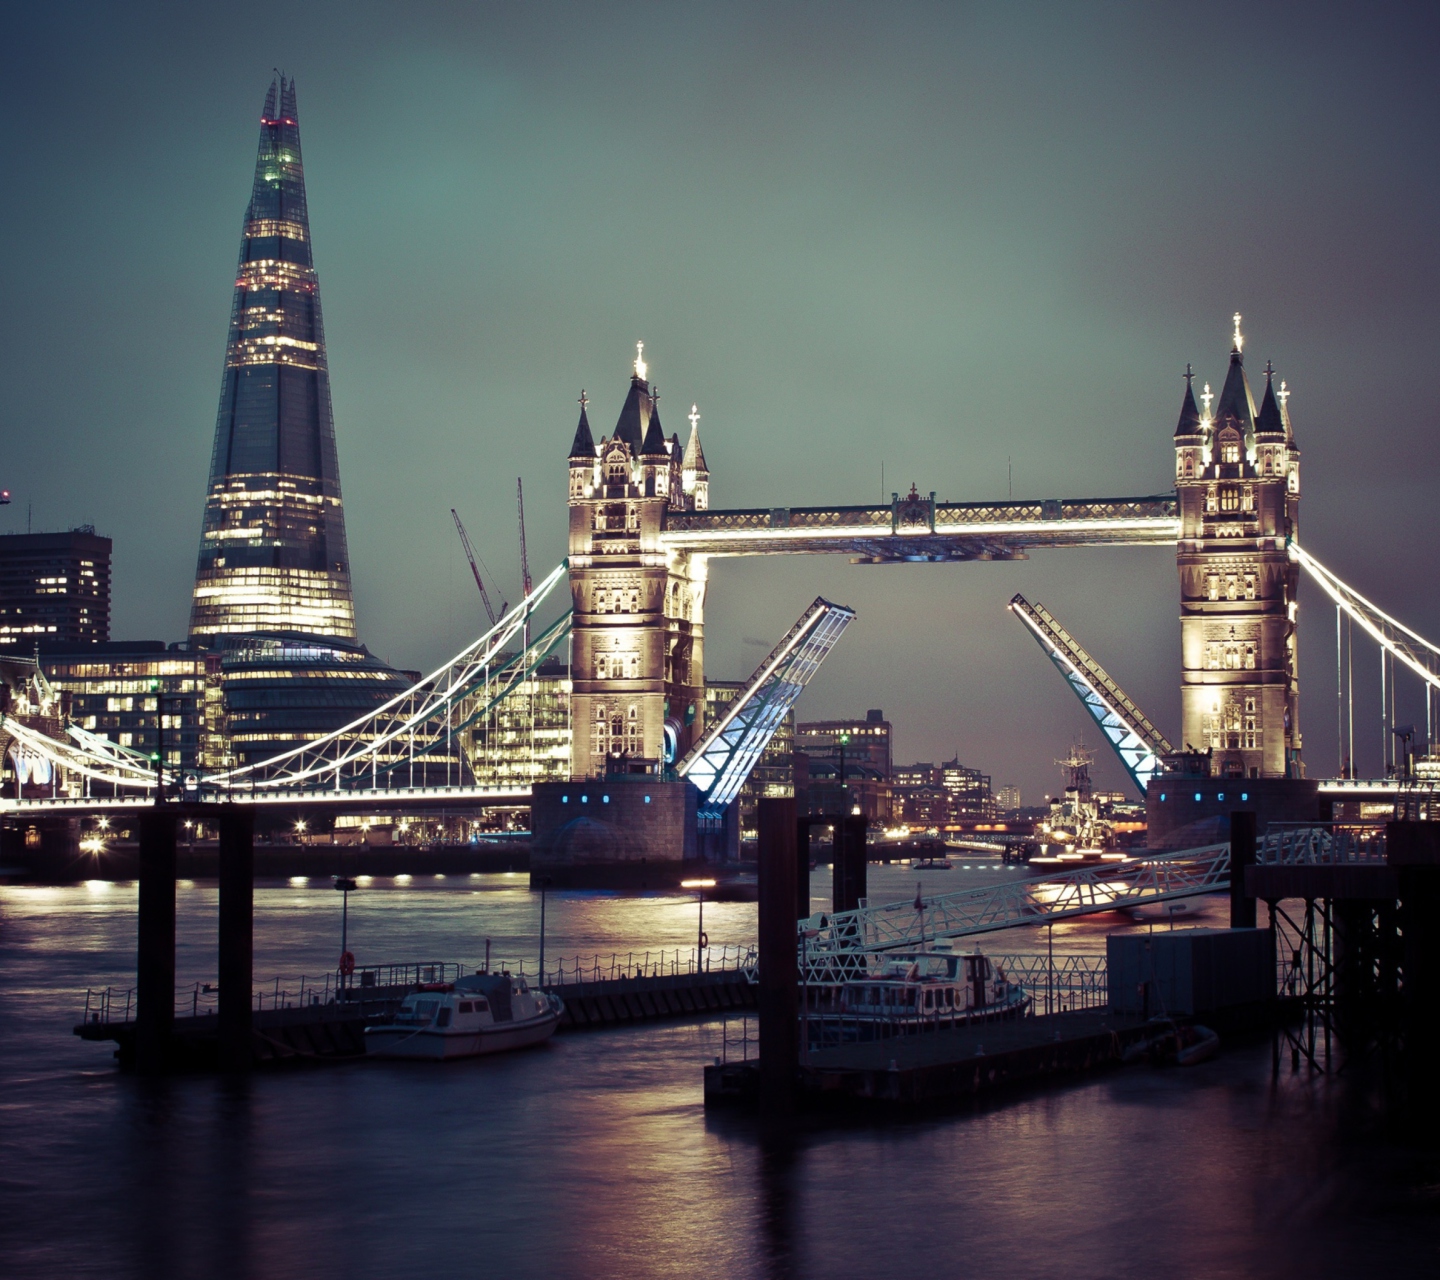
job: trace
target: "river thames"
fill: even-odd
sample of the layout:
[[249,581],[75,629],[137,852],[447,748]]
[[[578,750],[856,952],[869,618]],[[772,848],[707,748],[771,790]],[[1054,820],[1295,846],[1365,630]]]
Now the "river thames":
[[[375,1062],[264,1072],[243,1081],[199,1076],[149,1081],[118,1073],[105,1046],[72,1036],[86,988],[133,984],[136,888],[94,883],[70,887],[0,887],[0,1272],[9,1277],[548,1277],[964,1277],[1335,1276],[1440,1274],[1440,1174],[1434,1157],[1380,1136],[1362,1100],[1341,1081],[1283,1070],[1273,1083],[1269,1043],[1239,1046],[1188,1072],[1129,1068],[1049,1091],[1011,1094],[953,1112],[886,1125],[803,1123],[792,1134],[764,1136],[742,1117],[704,1114],[700,1069],[720,1051],[721,1023],[712,1020],[559,1035],[541,1050],[441,1065]],[[350,944],[361,964],[406,959],[480,963],[489,936],[497,961],[535,960],[540,905],[521,875],[375,882],[350,897]],[[548,896],[547,958],[692,947],[697,929],[695,898],[571,893]],[[339,900],[326,881],[257,885],[255,977],[323,975],[339,950]],[[215,886],[184,881],[179,888],[178,982],[214,978]],[[713,945],[754,941],[754,904],[706,903],[704,924]],[[1101,952],[1108,920],[1056,927],[1056,952]],[[1013,872],[980,862],[927,877],[927,889],[990,883]],[[872,899],[913,895],[915,877],[904,869],[871,867]],[[1021,942],[981,939],[986,951],[1043,950],[1043,938]],[[1190,912],[1190,921],[1224,923],[1219,902]],[[816,908],[824,907],[829,878],[822,867],[814,877]]]

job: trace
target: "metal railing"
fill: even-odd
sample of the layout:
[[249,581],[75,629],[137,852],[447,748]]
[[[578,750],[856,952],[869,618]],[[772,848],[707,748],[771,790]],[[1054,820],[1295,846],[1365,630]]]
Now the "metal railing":
[[1386,858],[1386,839],[1384,825],[1353,825],[1336,823],[1332,825],[1272,823],[1256,848],[1257,865],[1331,865],[1384,863]]
[[[703,954],[694,949],[614,953],[607,960],[597,955],[589,959],[576,956],[570,959],[561,957],[552,969],[547,963],[541,986],[552,987],[624,979],[669,977],[716,972],[743,972],[754,968],[758,954],[753,946],[728,945],[708,947]],[[512,972],[524,974],[523,964]]]

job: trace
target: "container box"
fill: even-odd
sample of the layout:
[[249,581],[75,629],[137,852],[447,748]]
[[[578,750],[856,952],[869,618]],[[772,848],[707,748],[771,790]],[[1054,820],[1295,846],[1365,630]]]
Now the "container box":
[[1268,929],[1194,929],[1112,935],[1106,940],[1110,1008],[1119,1014],[1195,1015],[1273,1000],[1276,994],[1275,962],[1272,937]]

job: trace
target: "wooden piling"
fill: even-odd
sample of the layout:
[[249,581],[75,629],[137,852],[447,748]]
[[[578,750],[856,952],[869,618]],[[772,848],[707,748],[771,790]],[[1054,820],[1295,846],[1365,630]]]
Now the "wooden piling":
[[1230,928],[1255,928],[1257,923],[1256,899],[1246,893],[1246,869],[1255,864],[1257,822],[1256,813],[1252,811],[1232,811],[1230,818]]

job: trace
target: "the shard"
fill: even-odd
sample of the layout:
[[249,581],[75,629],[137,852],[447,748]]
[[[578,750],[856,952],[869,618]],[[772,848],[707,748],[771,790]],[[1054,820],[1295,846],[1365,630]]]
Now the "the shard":
[[313,264],[294,82],[281,75],[272,84],[264,106],[252,193],[244,222],[190,624],[192,642],[215,645],[222,636],[287,633],[354,641],[356,634],[318,281]]

